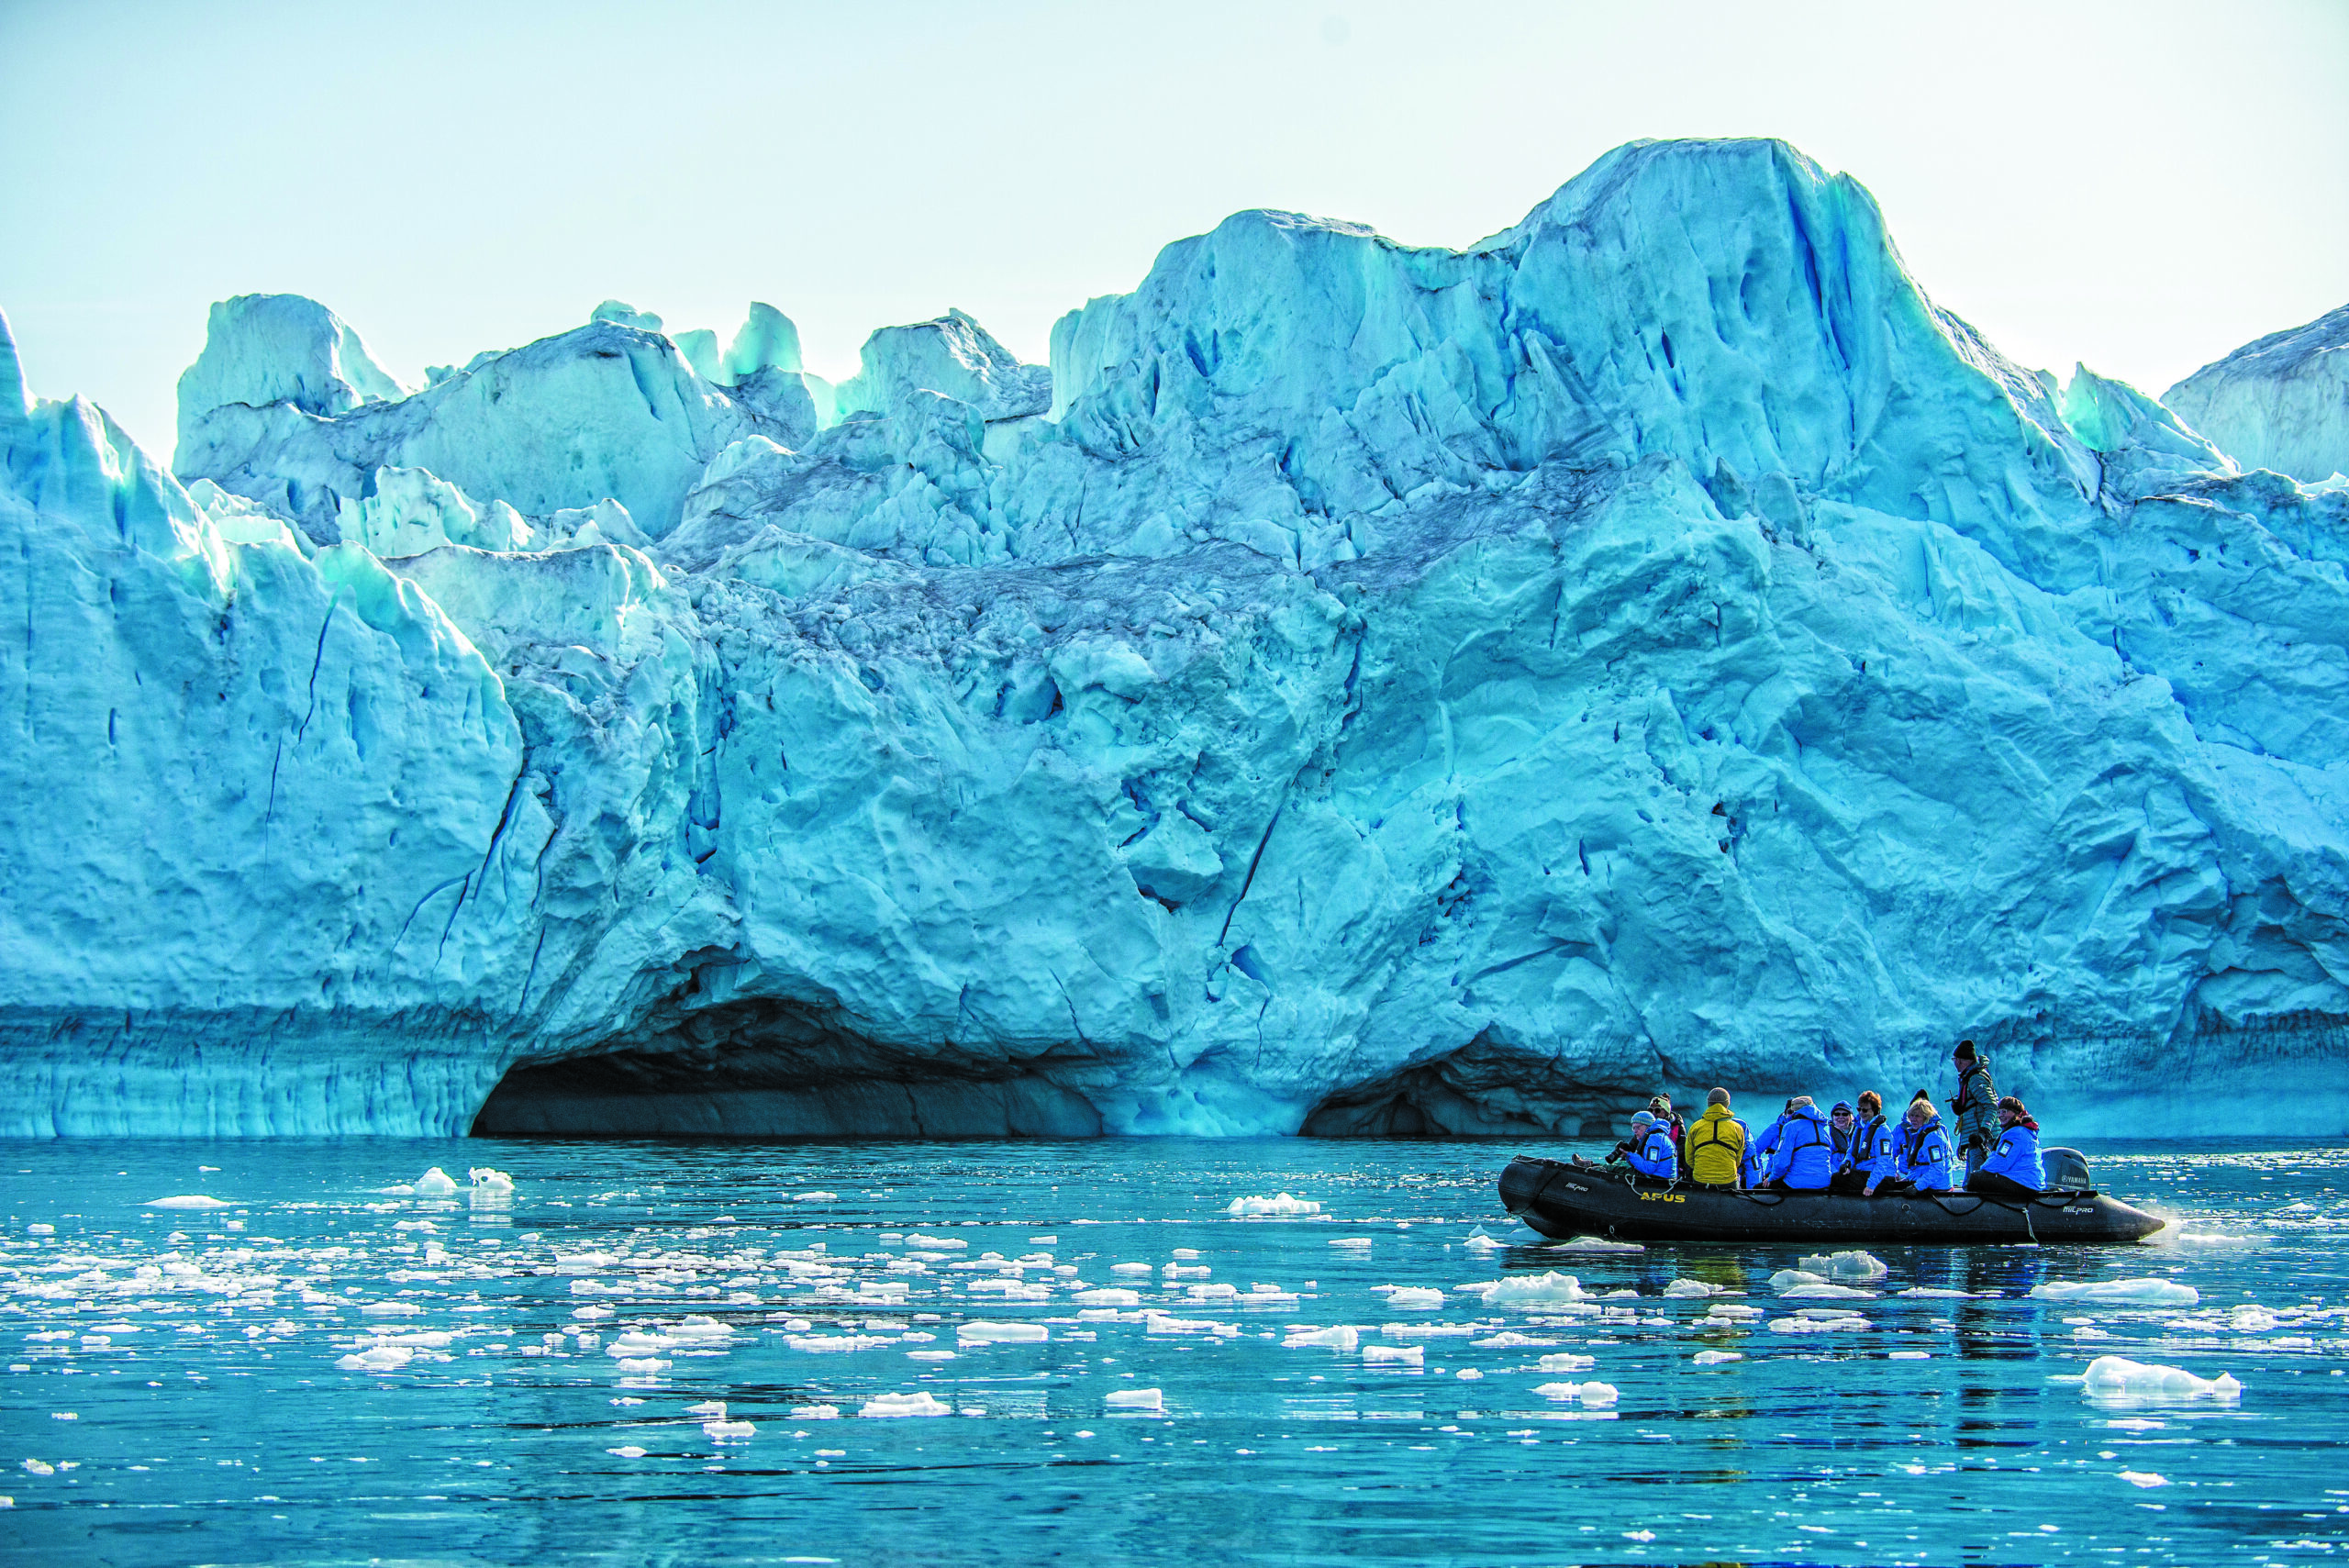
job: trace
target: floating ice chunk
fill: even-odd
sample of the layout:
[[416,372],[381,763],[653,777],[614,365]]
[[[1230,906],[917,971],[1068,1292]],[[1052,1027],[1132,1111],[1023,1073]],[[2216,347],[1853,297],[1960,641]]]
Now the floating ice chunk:
[[953,1415],[953,1407],[940,1401],[926,1390],[909,1393],[896,1393],[880,1395],[865,1401],[858,1412],[862,1418],[941,1417]]
[[908,1233],[905,1238],[905,1244],[912,1250],[942,1251],[965,1250],[968,1245],[967,1241],[960,1239],[934,1237],[919,1233]]
[[1536,1275],[1520,1275],[1473,1287],[1486,1307],[1536,1309],[1558,1304],[1579,1302],[1588,1298],[1575,1277],[1552,1271]]
[[515,1183],[509,1173],[488,1167],[468,1167],[468,1176],[473,1191],[478,1194],[511,1194],[515,1189]]
[[1557,1344],[1557,1340],[1525,1335],[1512,1331],[1505,1331],[1497,1334],[1472,1341],[1478,1348],[1522,1348],[1552,1346]]
[[37,1458],[28,1457],[22,1462],[22,1468],[29,1473],[45,1476],[55,1474],[56,1466]]
[[756,1431],[755,1424],[750,1421],[719,1419],[703,1422],[702,1431],[715,1440],[740,1440],[752,1437]]
[[1765,1316],[1763,1308],[1748,1306],[1717,1302],[1709,1307],[1707,1313],[1696,1321],[1699,1323],[1728,1323],[1732,1324]]
[[1887,1266],[1872,1255],[1863,1251],[1843,1251],[1826,1255],[1807,1256],[1799,1260],[1798,1271],[1811,1273],[1827,1279],[1847,1279],[1874,1280],[1887,1277],[1889,1272]]
[[966,1321],[957,1326],[957,1339],[959,1343],[1031,1343],[1047,1341],[1050,1337],[1049,1329],[1042,1324],[988,1321]]
[[911,1359],[937,1362],[956,1359],[956,1352],[951,1351],[936,1350],[918,1350],[905,1352]]
[[1930,1352],[1917,1350],[1897,1350],[1887,1352],[1887,1359],[1895,1360],[1921,1360],[1930,1359]]
[[1710,1350],[1698,1351],[1692,1358],[1694,1364],[1701,1366],[1720,1364],[1743,1360],[1742,1352]]
[[1684,1277],[1675,1279],[1662,1293],[1666,1298],[1701,1298],[1743,1294],[1729,1287]]
[[1273,1197],[1252,1195],[1236,1198],[1223,1210],[1229,1215],[1238,1217],[1266,1217],[1319,1214],[1323,1207],[1318,1202],[1298,1199],[1285,1191]]
[[1769,1284],[1773,1290],[1782,1292],[1802,1285],[1827,1284],[1822,1274],[1804,1270],[1793,1269],[1783,1269],[1772,1273]]
[[2087,1282],[2047,1282],[2033,1287],[2029,1295],[2038,1299],[2128,1305],[2191,1307],[2199,1304],[2199,1295],[2194,1287],[2162,1278]]
[[1237,1298],[1240,1294],[1236,1286],[1227,1283],[1194,1284],[1187,1287],[1187,1296],[1196,1300],[1222,1300]]
[[358,1372],[375,1372],[395,1370],[407,1364],[416,1352],[409,1347],[388,1345],[376,1345],[366,1350],[342,1356],[335,1363],[340,1370]]
[[1386,1295],[1386,1305],[1395,1310],[1408,1312],[1441,1310],[1446,1303],[1446,1292],[1436,1288],[1402,1286],[1388,1288]]
[[2168,1480],[2156,1473],[2124,1470],[2118,1473],[2116,1477],[2142,1489],[2147,1489],[2171,1485]]
[[1356,1350],[1359,1342],[1359,1331],[1350,1325],[1317,1329],[1292,1329],[1283,1342],[1283,1348],[1321,1347],[1345,1351]]
[[1219,1333],[1223,1331],[1223,1326],[1212,1320],[1195,1320],[1179,1318],[1161,1311],[1150,1310],[1145,1313],[1146,1330],[1151,1333]]
[[441,1168],[436,1166],[429,1169],[411,1185],[415,1196],[452,1196],[458,1189],[457,1184]]
[[1328,1245],[1340,1248],[1366,1248],[1372,1245],[1373,1239],[1369,1237],[1351,1237],[1330,1240]]
[[1112,1390],[1105,1397],[1105,1403],[1109,1408],[1141,1410],[1159,1412],[1163,1410],[1163,1390],[1156,1387]]
[[1149,1274],[1154,1272],[1153,1266],[1145,1262],[1126,1262],[1111,1265],[1111,1273],[1129,1275],[1139,1274]]
[[646,1456],[647,1451],[644,1448],[635,1445],[627,1445],[608,1448],[605,1451],[615,1456],[629,1459],[639,1459]]
[[1361,1352],[1365,1363],[1397,1363],[1416,1366],[1424,1365],[1425,1345],[1414,1345],[1406,1347],[1374,1344],[1363,1347]]
[[786,1342],[793,1350],[815,1353],[843,1353],[859,1351],[891,1342],[885,1337],[851,1334],[820,1335],[810,1334],[786,1336]]
[[1598,1254],[1643,1252],[1645,1249],[1642,1244],[1613,1240],[1592,1236],[1580,1236],[1564,1240],[1549,1243],[1543,1250],[1554,1252]]
[[1570,1400],[1594,1406],[1614,1405],[1620,1398],[1620,1391],[1612,1385],[1600,1382],[1584,1383],[1553,1383],[1538,1385],[1532,1390],[1537,1396],[1562,1401]]
[[1570,1372],[1589,1370],[1595,1366],[1595,1358],[1588,1355],[1568,1352],[1557,1352],[1540,1356],[1535,1369],[1542,1372]]
[[2181,1369],[2133,1361],[2117,1356],[2103,1356],[2091,1362],[2082,1381],[2083,1393],[2093,1398],[2137,1401],[2206,1399],[2222,1403],[2239,1403],[2243,1385],[2225,1373],[2216,1379],[2205,1379]]
[[838,1194],[820,1190],[799,1193],[792,1195],[790,1202],[800,1203],[829,1202],[837,1200]]
[[818,1404],[790,1408],[789,1415],[793,1419],[812,1420],[839,1418],[841,1413],[837,1406],[829,1404]]
[[616,1266],[621,1262],[618,1255],[607,1252],[591,1251],[575,1253],[565,1253],[558,1251],[553,1258],[553,1266],[559,1273],[580,1274],[600,1272]]
[[1911,1287],[1896,1293],[1899,1297],[1914,1299],[1994,1299],[2000,1294],[1995,1291],[1976,1293],[1952,1288],[1932,1287]]
[[1089,1306],[1112,1307],[1139,1306],[1141,1298],[1138,1292],[1129,1289],[1104,1287],[1075,1292],[1073,1300]]
[[1480,1370],[1474,1368],[1464,1368],[1457,1371],[1454,1374],[1456,1378],[1463,1380],[1479,1380],[1485,1375]]
[[55,1234],[55,1227],[51,1224],[40,1222],[29,1223],[26,1228],[28,1234],[37,1236],[50,1236]]
[[1854,1331],[1865,1330],[1871,1327],[1867,1319],[1854,1314],[1840,1316],[1805,1315],[1770,1319],[1768,1327],[1775,1332],[1784,1334]]
[[420,1315],[423,1308],[413,1302],[395,1300],[386,1300],[362,1304],[358,1310],[363,1315],[373,1317],[405,1317]]
[[712,1418],[723,1418],[729,1407],[726,1401],[713,1400],[696,1403],[686,1407],[685,1413]]
[[1494,1239],[1485,1232],[1480,1227],[1462,1243],[1468,1250],[1480,1251],[1504,1250],[1507,1244]]
[[671,1360],[647,1357],[622,1357],[616,1360],[616,1369],[624,1374],[647,1375],[669,1370],[674,1364]]
[[[231,1207],[230,1202],[202,1195],[184,1195],[150,1200],[144,1207],[164,1209],[189,1210],[213,1209]],[[35,1228],[36,1233],[53,1233],[53,1228]]]

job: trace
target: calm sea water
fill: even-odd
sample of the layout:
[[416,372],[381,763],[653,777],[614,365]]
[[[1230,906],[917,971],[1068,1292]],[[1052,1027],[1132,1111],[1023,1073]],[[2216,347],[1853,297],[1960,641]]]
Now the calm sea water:
[[[2328,1560],[2348,1543],[2349,1156],[2330,1148],[2199,1143],[2090,1152],[2109,1190],[2185,1220],[2183,1240],[2116,1249],[1876,1249],[1890,1273],[1865,1298],[1784,1301],[1768,1283],[1796,1249],[1700,1246],[1595,1256],[1471,1246],[1475,1227],[1507,1233],[1492,1184],[1514,1144],[1310,1141],[787,1145],[382,1141],[2,1145],[0,1452],[0,1560],[9,1563],[366,1562],[1317,1563],[2260,1562]],[[2106,1353],[2241,1380],[2241,1403],[2092,1399],[2074,1378]],[[2169,1280],[2199,1293],[2193,1307],[2032,1298],[2042,1283]],[[509,1171],[512,1197],[385,1193],[433,1166]],[[1592,1299],[1507,1305],[1456,1287],[1559,1271]],[[1286,1192],[1324,1206],[1313,1218],[1235,1218],[1232,1199]],[[1797,1310],[1854,1312],[1865,1325],[1815,1329]],[[1353,1348],[1287,1341],[1352,1326]],[[192,1195],[228,1207],[156,1209],[150,1200]]]

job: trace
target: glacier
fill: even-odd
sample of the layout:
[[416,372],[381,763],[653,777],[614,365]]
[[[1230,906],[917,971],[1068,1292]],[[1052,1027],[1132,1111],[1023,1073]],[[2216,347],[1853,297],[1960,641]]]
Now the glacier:
[[813,1135],[1582,1133],[1647,1097],[1940,1087],[1950,1041],[1971,1034],[2054,1133],[2216,1131],[2336,1131],[2349,1104],[2349,485],[2311,482],[2319,350],[2248,349],[2157,400],[2080,366],[2067,380],[2012,364],[1910,277],[1865,189],[1776,140],[1634,143],[1609,153],[1511,228],[1464,250],[1404,247],[1355,224],[1256,210],[1164,249],[1137,289],[1071,311],[1028,365],[963,312],[875,332],[838,386],[806,372],[789,318],[762,304],[728,343],[609,300],[580,328],[400,384],[325,306],[286,295],[224,301],[186,376],[168,469],[84,400],[35,401],[0,330],[0,1130],[11,1136],[529,1132]]
[[2311,483],[2339,482],[2349,468],[2349,305],[2308,324],[2262,338],[2184,379],[2163,395],[2163,402],[2246,466],[2269,469]]

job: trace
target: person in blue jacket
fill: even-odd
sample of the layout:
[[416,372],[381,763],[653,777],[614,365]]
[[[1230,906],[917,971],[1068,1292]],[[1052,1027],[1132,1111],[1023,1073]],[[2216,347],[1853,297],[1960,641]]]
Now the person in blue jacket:
[[1794,1110],[1795,1099],[1788,1098],[1777,1118],[1758,1131],[1750,1133],[1745,1154],[1745,1167],[1742,1173],[1743,1184],[1750,1189],[1764,1186],[1769,1178],[1771,1158],[1784,1131],[1787,1118]]
[[1896,1140],[1895,1176],[1880,1189],[1920,1193],[1949,1190],[1953,1149],[1930,1095],[1920,1091],[1907,1109]]
[[1833,1137],[1827,1119],[1820,1114],[1809,1096],[1798,1096],[1782,1120],[1782,1130],[1771,1157],[1768,1185],[1796,1191],[1826,1190],[1837,1168]]
[[1884,1114],[1881,1096],[1872,1089],[1858,1095],[1856,1123],[1846,1171],[1835,1183],[1839,1190],[1854,1191],[1865,1196],[1875,1196],[1883,1184],[1898,1176],[1894,1131]]
[[1965,1189],[1998,1198],[2030,1198],[2041,1192],[2043,1177],[2039,1152],[2039,1128],[2018,1096],[2008,1095],[1998,1102],[1998,1139],[1979,1170],[1968,1177]]
[[1640,1178],[1668,1182],[1675,1178],[1677,1168],[1677,1157],[1669,1122],[1642,1111],[1633,1118],[1631,1144],[1625,1158]]

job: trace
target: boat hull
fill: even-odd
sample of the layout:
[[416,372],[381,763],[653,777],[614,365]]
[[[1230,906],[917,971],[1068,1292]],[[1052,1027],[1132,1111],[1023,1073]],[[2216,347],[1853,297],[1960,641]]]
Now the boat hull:
[[2131,1243],[2161,1230],[2165,1221],[2096,1192],[2048,1192],[2030,1200],[1992,1199],[1968,1191],[1875,1198],[1820,1192],[1722,1192],[1687,1186],[1637,1185],[1610,1168],[1528,1157],[1513,1161],[1499,1178],[1500,1197],[1507,1210],[1542,1235],[1559,1239],[1587,1235],[1637,1241],[1789,1241],[1812,1246],[1860,1243],[1991,1244],[2032,1241],[2054,1244]]

